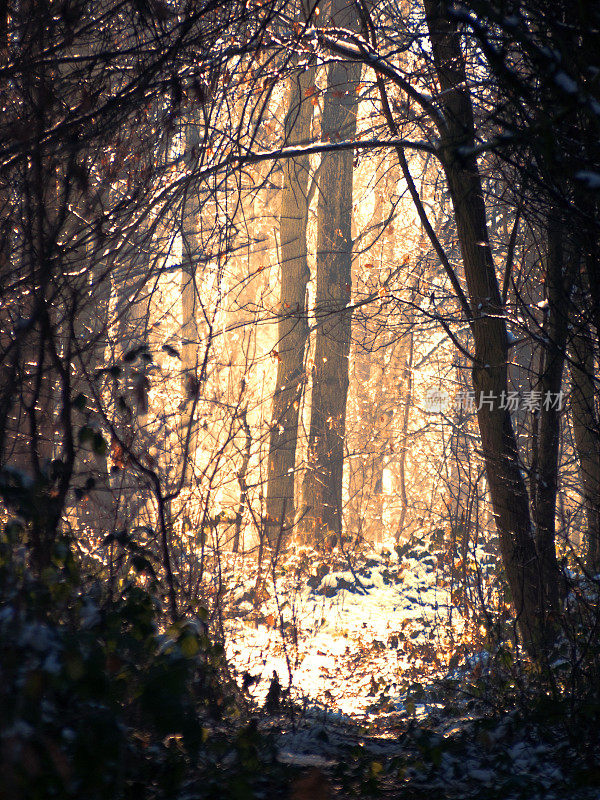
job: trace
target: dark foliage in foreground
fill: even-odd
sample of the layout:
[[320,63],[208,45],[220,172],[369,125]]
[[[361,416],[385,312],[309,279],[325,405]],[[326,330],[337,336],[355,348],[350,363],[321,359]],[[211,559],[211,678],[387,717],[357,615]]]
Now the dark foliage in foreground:
[[[160,609],[151,583],[146,589],[135,574],[122,581],[117,595],[108,598],[99,583],[84,582],[66,540],[57,541],[51,566],[37,579],[26,565],[25,550],[19,546],[20,526],[13,523],[3,532],[0,560],[0,662],[1,666],[0,711],[2,726],[0,781],[2,798],[110,798],[179,796],[185,785],[198,787],[201,797],[249,797],[273,760],[268,738],[258,735],[255,724],[243,722],[226,687],[222,647],[212,644],[201,619],[182,620],[159,634]],[[271,770],[270,781],[276,780],[277,770]]]

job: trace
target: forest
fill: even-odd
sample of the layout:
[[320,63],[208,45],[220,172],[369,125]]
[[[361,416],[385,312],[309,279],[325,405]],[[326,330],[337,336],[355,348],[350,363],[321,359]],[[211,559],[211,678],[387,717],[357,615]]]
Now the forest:
[[461,800],[594,800],[600,792],[600,4],[582,0],[2,0],[0,9],[0,800],[210,800],[374,798]]

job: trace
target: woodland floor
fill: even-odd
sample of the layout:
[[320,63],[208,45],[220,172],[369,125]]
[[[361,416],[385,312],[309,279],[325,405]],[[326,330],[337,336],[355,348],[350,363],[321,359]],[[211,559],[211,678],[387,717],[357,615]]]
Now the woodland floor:
[[[228,611],[223,621],[228,660],[263,733],[270,739],[278,766],[293,772],[291,795],[296,800],[335,797],[464,798],[557,798],[600,798],[600,763],[597,732],[588,730],[583,738],[578,723],[570,721],[546,693],[535,691],[535,676],[516,650],[505,644],[490,647],[489,625],[492,616],[500,627],[504,619],[503,604],[496,595],[495,558],[481,549],[469,555],[469,568],[478,578],[463,597],[484,596],[494,611],[489,617],[487,632],[469,602],[461,615],[452,601],[464,590],[450,577],[443,555],[428,542],[399,554],[385,550],[352,556],[332,556],[325,567],[320,556],[309,550],[300,551],[277,566],[258,571],[255,559],[232,559],[224,568],[231,572],[224,584],[233,587],[224,599]],[[273,797],[273,789],[264,788],[256,796]]]

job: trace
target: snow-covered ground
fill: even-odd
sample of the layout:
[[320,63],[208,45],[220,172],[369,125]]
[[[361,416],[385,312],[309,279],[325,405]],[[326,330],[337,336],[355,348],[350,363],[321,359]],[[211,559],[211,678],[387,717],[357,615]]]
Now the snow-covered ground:
[[[556,800],[567,796],[584,800],[600,800],[598,782],[585,766],[581,786],[573,784],[573,773],[581,768],[578,751],[563,730],[539,720],[533,722],[509,701],[500,714],[483,698],[503,657],[499,645],[492,654],[483,648],[484,634],[472,609],[463,617],[454,606],[447,554],[426,541],[399,556],[388,551],[368,552],[349,560],[334,554],[326,565],[321,554],[299,550],[273,569],[263,565],[259,580],[256,562],[229,562],[226,566],[229,589],[225,619],[226,653],[238,680],[258,706],[269,708],[267,697],[276,671],[283,699],[288,693],[295,702],[294,713],[262,715],[263,725],[274,733],[279,762],[321,771],[335,778],[362,759],[362,776],[374,776],[393,792],[408,782],[415,791],[446,798]],[[470,555],[469,569],[479,577],[481,594],[498,599],[493,557],[479,549]],[[502,680],[510,686],[510,669]],[[500,606],[495,621],[503,622]],[[507,653],[507,664],[512,664],[513,654]]]
[[251,692],[256,701],[263,702],[275,670],[283,687],[289,687],[294,699],[308,698],[345,715],[363,717],[372,711],[399,709],[406,685],[424,677],[443,673],[456,643],[465,632],[465,621],[451,606],[449,589],[443,581],[436,556],[421,548],[410,553],[399,562],[395,553],[370,554],[350,569],[339,569],[322,575],[323,568],[312,575],[295,571],[293,563],[283,574],[270,575],[265,587],[253,595],[251,591],[255,578],[252,574],[236,588],[226,626],[226,649],[229,662],[241,675],[246,673],[260,681],[252,683]]

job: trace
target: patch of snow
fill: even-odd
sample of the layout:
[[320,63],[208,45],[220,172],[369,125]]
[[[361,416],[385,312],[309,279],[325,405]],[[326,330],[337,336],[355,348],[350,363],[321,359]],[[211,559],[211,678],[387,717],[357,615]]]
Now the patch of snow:
[[571,78],[562,70],[558,70],[554,75],[554,81],[564,92],[570,95],[578,94],[578,87],[575,81]]
[[[277,581],[277,589],[268,588],[270,596],[257,607],[248,604],[234,605],[231,615],[225,620],[227,657],[241,676],[244,671],[263,679],[252,688],[252,697],[258,705],[263,704],[274,669],[285,688],[291,679],[291,696],[297,699],[309,698],[353,718],[366,716],[369,708],[380,705],[393,711],[398,681],[414,680],[415,669],[439,670],[433,664],[426,666],[427,655],[418,649],[432,642],[436,648],[446,636],[443,620],[452,607],[448,586],[438,585],[437,557],[419,545],[399,562],[388,554],[376,557],[370,554],[362,565],[355,563],[354,568],[361,583],[368,591],[353,591],[356,581],[351,570],[334,569],[321,579],[317,593],[303,575],[310,575],[309,570],[295,578],[289,568]],[[283,642],[279,626],[272,621],[278,618],[277,602],[285,609],[292,633]],[[452,620],[453,635],[461,634],[466,623],[454,609]],[[250,573],[245,581],[247,591],[255,584],[255,575]],[[414,709],[419,718],[427,714],[424,702]],[[283,744],[282,751],[296,752],[297,748]],[[240,608],[247,608],[248,614],[240,615]],[[446,669],[439,667],[440,678]],[[243,596],[237,588],[235,596]]]
[[494,773],[490,770],[486,769],[474,768],[469,768],[469,776],[477,781],[488,785],[492,784],[495,778]]
[[20,637],[19,644],[22,647],[29,647],[39,652],[46,652],[54,643],[55,638],[53,632],[45,625],[41,623],[32,623],[25,627]]
[[574,174],[575,179],[585,184],[586,188],[594,190],[600,190],[600,173],[588,170],[581,170]]
[[93,627],[100,622],[101,616],[98,608],[89,598],[84,604],[80,613],[82,626],[85,630]]
[[61,665],[58,659],[56,652],[51,652],[46,658],[43,664],[42,669],[46,672],[53,675],[58,675],[61,670]]
[[277,759],[279,762],[302,767],[306,767],[310,766],[327,768],[335,765],[335,760],[327,759],[313,753],[296,753],[282,750],[278,752]]
[[17,719],[11,726],[2,731],[1,737],[8,739],[15,737],[18,738],[28,738],[32,736],[34,732],[34,728],[22,719]]

